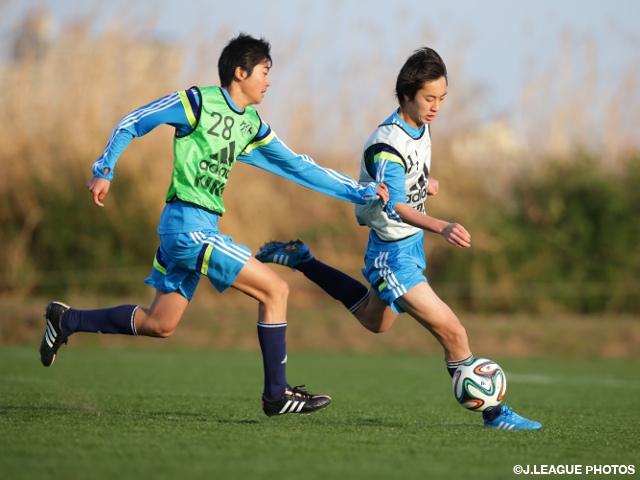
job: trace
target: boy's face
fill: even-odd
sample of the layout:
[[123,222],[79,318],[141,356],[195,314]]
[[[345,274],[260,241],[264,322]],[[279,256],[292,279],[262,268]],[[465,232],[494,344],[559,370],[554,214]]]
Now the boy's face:
[[243,77],[241,83],[241,89],[249,104],[259,104],[263,100],[265,92],[270,85],[270,81],[268,76],[269,72],[269,62],[265,59],[253,68],[251,75],[247,75],[247,72],[243,70]]
[[447,81],[445,77],[440,77],[439,79],[432,81],[425,82],[422,88],[416,94],[413,100],[408,101],[405,96],[405,101],[400,110],[400,116],[410,125],[419,129],[422,125],[432,123],[436,117],[444,101],[447,91]]

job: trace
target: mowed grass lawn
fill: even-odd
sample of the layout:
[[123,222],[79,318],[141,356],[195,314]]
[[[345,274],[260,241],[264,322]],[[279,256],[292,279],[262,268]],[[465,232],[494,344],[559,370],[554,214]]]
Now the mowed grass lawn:
[[288,377],[291,384],[306,383],[310,391],[332,394],[334,401],[326,410],[307,416],[265,417],[261,410],[262,370],[259,352],[211,352],[203,350],[63,347],[55,366],[41,367],[36,347],[1,346],[0,355],[0,479],[286,479],[436,479],[463,478],[486,479],[515,478],[514,465],[633,465],[640,471],[640,361],[493,358],[506,370],[508,382],[507,401],[517,412],[543,422],[544,429],[537,432],[498,431],[482,427],[479,413],[468,412],[455,403],[442,359],[410,354],[332,354],[289,352]]

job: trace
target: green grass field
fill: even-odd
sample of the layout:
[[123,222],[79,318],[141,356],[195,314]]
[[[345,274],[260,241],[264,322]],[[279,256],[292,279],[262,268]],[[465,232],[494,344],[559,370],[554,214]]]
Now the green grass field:
[[544,423],[542,432],[497,431],[482,427],[480,414],[466,411],[455,403],[442,359],[411,354],[329,354],[289,352],[288,380],[293,384],[306,383],[310,391],[329,393],[335,401],[327,409],[313,415],[266,418],[260,408],[262,371],[259,352],[208,352],[203,350],[64,347],[56,364],[47,370],[39,364],[37,347],[3,346],[0,350],[0,478],[5,479],[274,479],[293,478],[316,479],[438,479],[461,478],[488,479],[514,478],[513,465],[634,465],[637,472],[640,467],[639,361],[493,358],[505,368],[508,380],[507,402],[518,412]]

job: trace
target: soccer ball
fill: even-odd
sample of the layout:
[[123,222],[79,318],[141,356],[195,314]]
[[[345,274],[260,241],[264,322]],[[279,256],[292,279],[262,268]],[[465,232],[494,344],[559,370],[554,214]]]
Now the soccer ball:
[[499,365],[489,359],[483,358],[476,358],[470,363],[461,365],[456,370],[453,376],[453,390],[456,400],[464,407],[473,411],[482,411],[489,410],[499,405],[505,395],[507,386],[505,374]]

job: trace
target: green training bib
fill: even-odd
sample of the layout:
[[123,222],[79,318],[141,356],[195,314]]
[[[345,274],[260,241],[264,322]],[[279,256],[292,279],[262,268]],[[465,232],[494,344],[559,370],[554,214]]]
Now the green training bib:
[[256,136],[262,123],[254,107],[249,105],[242,113],[236,112],[228,103],[224,95],[219,87],[197,87],[201,95],[201,109],[198,123],[193,131],[187,136],[174,138],[174,166],[171,182],[166,198],[167,202],[177,199],[195,204],[213,212],[221,214],[225,212],[222,196],[231,169],[235,163],[237,157]]

